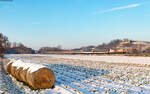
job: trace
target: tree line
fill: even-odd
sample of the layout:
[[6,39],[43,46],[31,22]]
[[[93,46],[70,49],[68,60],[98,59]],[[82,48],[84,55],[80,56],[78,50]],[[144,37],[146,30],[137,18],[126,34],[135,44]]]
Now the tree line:
[[[40,53],[55,52],[71,51],[81,51],[81,50],[89,52],[90,51],[94,48],[95,51],[100,52],[105,52],[109,50],[110,49],[115,49],[119,47],[120,42],[128,41],[129,39],[115,39],[107,43],[103,43],[99,45],[96,46],[92,45],[82,47],[71,49],[62,49],[61,45],[59,45],[55,47],[48,46],[46,47],[42,47],[38,50],[35,53],[35,49],[34,51],[33,49],[26,46],[22,43],[12,42],[9,41],[7,36],[6,36],[1,33],[0,34],[0,56],[3,56],[4,52],[6,54],[29,54]],[[144,53],[150,53],[150,47],[143,51],[142,52],[142,47],[144,46],[140,45],[133,45],[132,43],[129,45],[123,46],[124,48],[128,48],[130,52],[137,53],[141,52]],[[130,40],[130,41],[134,42],[134,40]]]
[[42,47],[38,50],[38,54],[39,53],[52,52],[63,51],[64,51],[61,46],[62,45],[59,45],[55,47]]
[[9,41],[7,36],[6,36],[1,33],[0,34],[0,56],[3,56],[4,52],[6,54],[31,54],[36,52],[31,48],[27,47],[22,43],[12,42]]

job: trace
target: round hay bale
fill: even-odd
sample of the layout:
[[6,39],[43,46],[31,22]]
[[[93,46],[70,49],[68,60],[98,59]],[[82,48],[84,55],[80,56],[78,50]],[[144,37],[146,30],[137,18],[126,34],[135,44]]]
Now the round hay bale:
[[11,68],[11,75],[16,78],[16,71],[17,67],[13,66]]
[[50,69],[46,68],[42,68],[32,73],[28,72],[27,73],[26,77],[27,79],[27,83],[34,89],[41,89],[52,88],[54,85],[55,79],[54,74]]
[[52,88],[54,86],[55,78],[54,74],[51,70],[44,66],[32,63],[26,63],[20,60],[15,60],[11,62],[6,66],[7,68],[7,72],[12,75],[12,76],[16,78],[20,81],[24,82],[34,89],[45,89]]
[[7,73],[10,74],[11,74],[12,63],[14,62],[11,62],[7,64],[6,69]]
[[23,67],[20,71],[19,77],[20,75],[20,81],[27,82],[26,77],[26,76],[28,69],[24,69],[23,71]]
[[17,68],[16,73],[16,78],[21,81],[22,81],[20,74],[20,70],[21,71],[24,69],[21,67],[19,68]]

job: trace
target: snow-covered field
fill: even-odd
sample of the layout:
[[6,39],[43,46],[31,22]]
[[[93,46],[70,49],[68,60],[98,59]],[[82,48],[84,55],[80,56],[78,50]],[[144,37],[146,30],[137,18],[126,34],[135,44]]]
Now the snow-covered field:
[[[93,56],[71,55],[6,55],[6,57],[11,58],[18,58],[30,63],[37,63],[46,66],[52,70],[54,72],[56,80],[54,89],[49,89],[43,90],[45,89],[35,91],[30,89],[29,87],[18,81],[12,77],[10,79],[10,76],[6,75],[0,71],[0,93],[8,93],[13,92],[14,94],[18,93],[18,94],[22,93],[39,94],[92,94],[90,93],[97,94],[150,94],[150,57],[138,57],[116,56]],[[9,87],[9,89],[8,89],[4,87]],[[8,83],[7,84],[7,80],[9,79]],[[15,87],[16,88],[11,88],[11,87]]]

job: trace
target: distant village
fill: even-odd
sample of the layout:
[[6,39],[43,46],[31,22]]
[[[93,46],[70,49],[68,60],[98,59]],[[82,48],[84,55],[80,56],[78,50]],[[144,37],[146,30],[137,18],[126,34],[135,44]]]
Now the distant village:
[[71,49],[62,49],[60,45],[56,47],[42,47],[38,50],[35,50],[26,46],[22,43],[18,43],[14,42],[13,43],[9,42],[8,37],[3,35],[4,34],[0,33],[0,54],[32,54],[149,54],[150,52],[150,42],[142,41],[137,41],[126,39],[120,40],[122,39],[117,39],[113,40],[108,43],[103,43],[97,46],[92,45],[84,47],[77,48]]
[[66,50],[64,50],[58,47],[53,47],[55,48],[49,47],[44,47],[39,50],[38,53],[47,54],[51,54],[55,53],[62,54],[149,54],[150,52],[150,42],[141,41],[137,41],[126,39],[120,40],[122,39],[116,39],[106,44],[107,43],[103,43],[103,44],[96,46],[92,46],[92,45],[90,46],[78,48]]

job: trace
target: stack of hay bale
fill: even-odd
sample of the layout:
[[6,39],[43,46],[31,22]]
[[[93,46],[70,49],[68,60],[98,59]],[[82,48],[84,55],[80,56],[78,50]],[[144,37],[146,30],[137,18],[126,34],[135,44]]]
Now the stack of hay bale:
[[6,69],[6,71],[14,77],[18,79],[20,81],[24,82],[34,89],[43,89],[52,88],[54,85],[55,80],[54,73],[49,69],[45,66],[31,63],[27,63],[21,60],[12,60],[7,64]]

